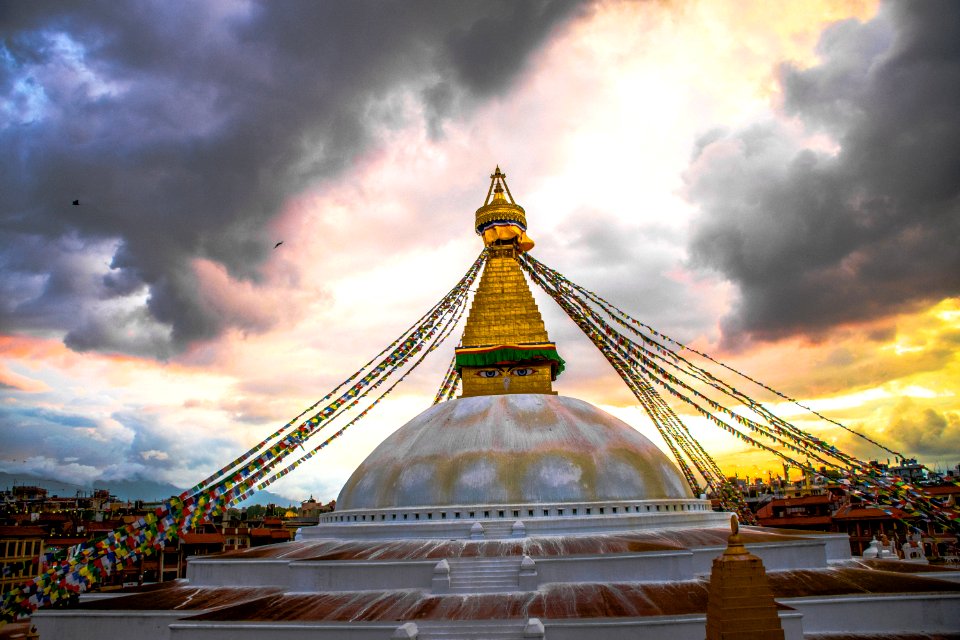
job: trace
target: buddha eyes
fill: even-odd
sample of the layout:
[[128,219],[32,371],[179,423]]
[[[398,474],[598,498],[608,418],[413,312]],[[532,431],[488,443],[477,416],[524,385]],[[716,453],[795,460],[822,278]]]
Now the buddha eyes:
[[500,377],[505,375],[521,377],[533,375],[535,372],[535,368],[525,367],[519,367],[505,371],[502,369],[481,369],[476,372],[477,377],[490,378]]

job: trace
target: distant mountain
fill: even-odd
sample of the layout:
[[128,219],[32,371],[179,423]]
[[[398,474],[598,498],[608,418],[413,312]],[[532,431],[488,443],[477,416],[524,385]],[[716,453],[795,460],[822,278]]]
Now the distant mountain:
[[[148,501],[157,501],[174,495],[178,495],[184,490],[171,484],[145,480],[96,480],[88,487],[47,478],[43,478],[22,474],[14,474],[0,471],[0,489],[11,489],[15,485],[30,485],[42,487],[48,491],[50,496],[73,497],[79,492],[89,494],[94,488],[107,489],[120,500],[127,501],[141,500]],[[271,503],[279,505],[289,505],[296,502],[268,491],[260,491],[240,505],[249,506],[255,504],[265,505]]]
[[77,491],[83,491],[88,493],[91,489],[85,489],[81,486],[50,479],[43,479],[23,474],[12,474],[4,472],[0,472],[0,490],[7,490],[11,489],[16,485],[24,485],[39,486],[47,490],[51,496],[56,495],[63,497],[71,497],[76,495]]

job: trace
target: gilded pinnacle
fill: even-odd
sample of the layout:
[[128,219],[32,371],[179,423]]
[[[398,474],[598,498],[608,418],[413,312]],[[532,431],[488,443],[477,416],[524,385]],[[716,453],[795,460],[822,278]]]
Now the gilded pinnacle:
[[551,382],[563,368],[563,362],[549,338],[539,311],[516,259],[518,253],[531,249],[534,243],[527,237],[525,212],[513,199],[505,180],[506,176],[497,165],[484,203],[476,212],[476,232],[483,237],[488,253],[488,259],[469,313],[460,346],[456,351],[456,363],[463,381],[463,396],[496,395],[507,393],[553,393]]
[[730,523],[731,529],[731,534],[728,539],[728,546],[723,555],[725,556],[744,555],[749,554],[743,543],[739,535],[739,522],[736,514],[732,514]]

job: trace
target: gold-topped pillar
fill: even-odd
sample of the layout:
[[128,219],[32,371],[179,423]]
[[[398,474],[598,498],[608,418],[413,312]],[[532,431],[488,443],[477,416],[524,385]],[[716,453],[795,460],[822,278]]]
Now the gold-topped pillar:
[[731,515],[731,532],[728,541],[728,546],[722,555],[714,560],[709,582],[706,627],[706,640],[784,640],[784,633],[778,614],[778,608],[769,585],[766,573],[761,559],[748,552],[739,535],[739,526],[736,515]]

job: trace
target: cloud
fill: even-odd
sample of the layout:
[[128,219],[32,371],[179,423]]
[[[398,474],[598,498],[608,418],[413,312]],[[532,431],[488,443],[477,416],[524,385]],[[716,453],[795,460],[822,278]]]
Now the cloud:
[[[291,404],[290,387],[259,394],[242,393],[231,376],[200,371],[195,367],[124,356],[72,352],[58,341],[21,337],[0,337],[0,370],[5,365],[18,385],[0,386],[0,470],[37,475],[62,462],[63,473],[52,477],[84,484],[91,478],[123,478],[167,482],[180,486],[190,485],[217,469],[282,424],[310,397],[301,388]],[[242,358],[241,369],[263,367],[264,356],[258,351]],[[49,460],[42,466],[31,466],[29,460],[38,456]],[[317,390],[305,379],[301,384],[312,394]],[[87,468],[83,473],[68,464],[75,461]],[[225,359],[237,358],[236,353],[226,353]],[[228,339],[216,344],[234,344]]]
[[444,48],[457,78],[468,88],[479,95],[492,95],[498,93],[514,79],[522,67],[526,53],[543,40],[557,24],[568,18],[570,13],[582,3],[570,0],[563,0],[555,2],[538,0],[530,2],[500,4],[494,11],[450,32],[446,38]]
[[917,455],[940,459],[944,454],[955,455],[960,449],[960,414],[952,411],[938,411],[932,408],[918,406],[912,401],[908,399],[898,403],[891,413],[891,422],[890,435],[912,455]]
[[39,407],[25,407],[11,414],[10,418],[22,421],[26,424],[34,425],[38,426],[43,423],[49,423],[71,428],[96,428],[96,423],[88,417],[55,410],[47,409]]
[[402,125],[390,99],[394,92],[413,89],[425,103],[437,135],[444,119],[508,88],[552,30],[575,14],[576,2],[546,0],[528,3],[486,2],[217,3],[189,8],[157,2],[133,10],[110,3],[6,6],[0,36],[0,187],[5,203],[0,215],[0,329],[64,335],[70,348],[168,357],[197,342],[216,338],[226,330],[262,331],[280,319],[274,314],[255,314],[211,295],[195,265],[208,264],[256,291],[270,287],[263,269],[276,240],[269,227],[288,197],[339,173],[371,146],[378,128]]
[[19,374],[0,363],[0,389],[18,390],[27,393],[36,393],[49,391],[49,386],[42,382],[33,378]]
[[740,296],[721,326],[728,346],[749,338],[768,340],[801,334],[817,336],[838,325],[910,311],[960,293],[960,256],[955,241],[960,235],[960,124],[955,115],[960,103],[960,7],[951,3],[890,3],[871,22],[844,21],[825,29],[818,46],[822,62],[805,70],[786,63],[779,69],[784,112],[802,127],[775,119],[727,132],[712,131],[697,147],[697,154],[686,175],[687,194],[702,210],[692,227],[691,265],[717,272],[737,285]]
[[[0,439],[3,443],[3,470],[26,471],[35,475],[51,474],[50,476],[63,481],[86,480],[91,476],[122,461],[129,437],[115,430],[112,426],[84,415],[53,408],[24,407],[4,402],[0,407]],[[82,460],[82,464],[66,462],[67,457]],[[63,469],[58,471],[54,468],[61,462]]]
[[22,474],[35,477],[52,479],[64,482],[79,484],[83,486],[88,486],[101,475],[101,470],[95,466],[70,462],[60,459],[37,455],[28,458],[13,465],[5,464],[3,470],[11,473]]

